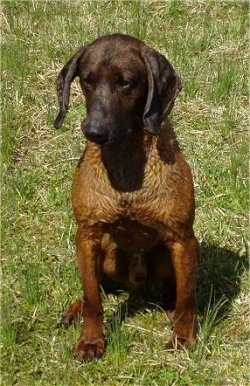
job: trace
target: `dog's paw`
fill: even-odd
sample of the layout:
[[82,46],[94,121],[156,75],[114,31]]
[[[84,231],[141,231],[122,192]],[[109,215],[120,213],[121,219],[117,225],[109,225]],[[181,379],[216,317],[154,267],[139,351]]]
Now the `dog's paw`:
[[91,361],[91,360],[99,358],[103,356],[105,351],[105,341],[103,338],[97,339],[93,341],[87,341],[86,342],[84,338],[82,338],[78,341],[75,352],[75,357],[78,361],[82,362]]
[[66,328],[70,327],[69,326],[78,324],[80,322],[83,312],[83,303],[81,299],[79,299],[72,303],[63,315],[62,314],[61,321],[61,325],[62,325]]
[[174,332],[172,335],[171,339],[167,342],[166,347],[168,349],[176,349],[180,350],[186,348],[192,348],[196,346],[197,342],[196,336],[193,335],[186,338],[184,337],[179,336]]

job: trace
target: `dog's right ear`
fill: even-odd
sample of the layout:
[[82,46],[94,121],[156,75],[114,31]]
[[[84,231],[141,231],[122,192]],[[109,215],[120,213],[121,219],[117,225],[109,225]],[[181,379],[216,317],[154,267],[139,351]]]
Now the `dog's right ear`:
[[79,61],[85,51],[85,47],[81,47],[76,53],[66,64],[62,69],[59,74],[57,80],[57,93],[60,109],[58,114],[54,122],[54,126],[56,129],[60,128],[67,113],[69,104],[70,90],[71,83],[78,74],[78,67]]

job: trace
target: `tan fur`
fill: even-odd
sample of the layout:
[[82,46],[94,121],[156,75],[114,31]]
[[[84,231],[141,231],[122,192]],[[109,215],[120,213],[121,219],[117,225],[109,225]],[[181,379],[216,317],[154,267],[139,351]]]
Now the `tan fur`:
[[[198,244],[193,232],[194,210],[194,193],[191,172],[180,150],[173,130],[167,117],[161,119],[160,127],[156,128],[158,116],[154,115],[155,107],[154,94],[159,96],[159,103],[172,107],[179,81],[169,63],[163,61],[163,57],[138,40],[120,35],[115,35],[101,39],[82,49],[77,70],[87,102],[88,115],[83,124],[83,130],[89,137],[84,154],[80,161],[75,175],[72,192],[72,202],[78,229],[76,240],[78,261],[84,289],[84,303],[78,300],[77,307],[71,306],[65,316],[65,320],[72,320],[72,311],[81,313],[84,317],[84,329],[76,349],[76,354],[79,360],[88,360],[102,355],[105,349],[102,302],[100,288],[101,281],[108,278],[124,282],[132,288],[137,289],[145,286],[148,281],[164,281],[163,298],[166,310],[174,316],[174,330],[171,345],[194,345],[197,329],[196,306],[196,287],[195,274],[197,266]],[[123,61],[124,55],[120,55],[119,41],[125,44],[127,54],[135,64],[130,71],[130,77],[136,65],[138,84],[127,87],[125,82],[117,81],[116,71],[122,74],[128,70],[128,61]],[[122,133],[122,139],[108,143],[95,143],[111,138],[116,129],[124,132],[130,128],[126,134]],[[117,54],[112,57],[106,47],[112,47]],[[61,76],[71,71],[73,59]],[[111,108],[116,103],[120,110],[120,116]],[[91,80],[85,85],[85,78],[91,76]],[[150,67],[154,67],[154,72],[148,74]],[[111,104],[107,101],[104,97],[113,99]],[[139,51],[141,57],[145,59],[145,64],[139,57]],[[168,83],[161,85],[166,77]],[[156,136],[151,133],[155,127]],[[175,79],[172,86],[166,87]],[[151,88],[159,87],[157,92]],[[147,97],[146,90],[152,97]],[[116,63],[112,68],[112,60]]]

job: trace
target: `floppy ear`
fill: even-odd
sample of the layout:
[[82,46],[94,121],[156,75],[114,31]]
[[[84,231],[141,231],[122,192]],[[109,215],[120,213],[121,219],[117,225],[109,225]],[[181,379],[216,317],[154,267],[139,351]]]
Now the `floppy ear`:
[[81,47],[77,52],[66,64],[62,69],[59,74],[57,80],[57,93],[60,109],[58,114],[54,122],[54,126],[56,129],[60,128],[67,113],[69,104],[70,90],[71,83],[78,74],[78,66],[79,60],[84,52],[86,47]]
[[167,59],[162,55],[154,50],[150,50],[143,55],[143,59],[146,66],[148,85],[148,94],[145,108],[143,116],[143,119],[145,126],[150,133],[155,135],[159,133],[162,120],[170,113],[173,107],[175,99],[182,88],[180,79]]

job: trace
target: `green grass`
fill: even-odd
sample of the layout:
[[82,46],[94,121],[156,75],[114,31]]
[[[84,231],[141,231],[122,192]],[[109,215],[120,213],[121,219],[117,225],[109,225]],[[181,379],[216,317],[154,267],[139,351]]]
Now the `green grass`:
[[[91,385],[95,386],[142,385],[196,385],[235,385],[240,386],[249,384],[248,371],[248,282],[247,267],[248,153],[248,51],[247,47],[248,3],[241,1],[138,1],[3,1],[2,6],[2,191],[2,252],[1,365],[2,385],[27,385],[62,386]],[[80,364],[73,359],[73,347],[79,335],[80,326],[66,330],[58,326],[61,314],[70,302],[81,294],[81,288],[75,256],[75,225],[70,204],[70,192],[73,173],[85,142],[79,128],[85,108],[77,81],[73,86],[70,111],[61,130],[55,132],[52,124],[58,108],[55,91],[55,80],[58,72],[79,46],[91,41],[99,35],[118,31],[138,37],[168,56],[183,80],[184,88],[173,111],[172,119],[182,147],[192,168],[195,182],[197,208],[195,228],[202,247],[198,294],[201,326],[200,343],[194,351],[174,352],[166,351],[163,346],[172,332],[164,314],[157,305],[136,297],[137,312],[131,312],[127,306],[128,295],[106,297],[104,303],[109,332],[107,353],[104,359],[90,364]]]

